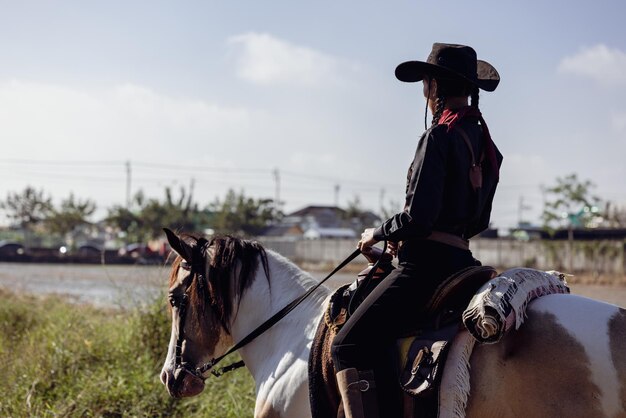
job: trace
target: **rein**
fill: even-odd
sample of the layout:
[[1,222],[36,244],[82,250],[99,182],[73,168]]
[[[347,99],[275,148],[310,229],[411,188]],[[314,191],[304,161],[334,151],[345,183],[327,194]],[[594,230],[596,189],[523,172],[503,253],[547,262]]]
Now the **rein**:
[[[265,332],[288,314],[331,277],[359,255],[361,251],[357,249],[338,265],[322,280],[283,308],[252,331],[245,337],[226,351],[223,355],[212,359],[197,368],[182,361],[182,345],[184,341],[184,324],[186,311],[189,298],[187,292],[191,284],[194,274],[198,276],[198,280],[204,282],[204,276],[208,273],[205,266],[190,265],[183,261],[180,266],[191,273],[183,282],[185,289],[179,301],[174,294],[170,294],[169,300],[172,307],[179,309],[178,336],[175,355],[175,369],[182,369],[201,379],[206,380],[203,374],[210,370],[214,376],[218,377],[228,372],[244,366],[243,360],[215,370],[211,370],[227,356],[243,347]],[[206,239],[200,237],[197,247],[204,261],[204,255],[208,243]]]

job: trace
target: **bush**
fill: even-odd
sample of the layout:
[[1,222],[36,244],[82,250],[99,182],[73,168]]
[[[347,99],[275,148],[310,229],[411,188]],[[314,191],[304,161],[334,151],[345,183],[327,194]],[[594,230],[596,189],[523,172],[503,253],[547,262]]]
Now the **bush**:
[[3,377],[0,381],[0,416],[18,417],[23,416],[53,417],[60,416],[135,417],[186,416],[229,417],[252,416],[254,406],[254,385],[247,371],[239,370],[219,379],[208,379],[205,392],[196,398],[180,401],[170,398],[159,379],[159,373],[167,350],[170,328],[170,321],[162,298],[142,311],[114,311],[70,304],[57,297],[39,298],[15,295],[0,291],[3,302],[0,306],[0,362],[3,366]]

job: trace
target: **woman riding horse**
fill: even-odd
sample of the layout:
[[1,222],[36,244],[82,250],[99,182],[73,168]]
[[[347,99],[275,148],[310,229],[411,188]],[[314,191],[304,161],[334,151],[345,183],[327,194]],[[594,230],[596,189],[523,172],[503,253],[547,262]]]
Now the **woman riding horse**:
[[358,245],[363,251],[380,241],[387,241],[392,254],[398,257],[398,267],[376,287],[355,311],[334,339],[332,353],[345,413],[348,418],[378,416],[378,409],[388,418],[402,414],[396,377],[389,359],[388,351],[395,338],[411,329],[419,318],[420,311],[443,280],[461,269],[481,264],[470,253],[468,240],[488,227],[502,156],[492,141],[486,124],[478,108],[478,90],[494,91],[500,81],[496,69],[485,61],[477,60],[476,52],[470,46],[435,43],[426,62],[410,61],[399,64],[394,74],[403,82],[423,81],[424,96],[433,115],[432,126],[422,134],[412,163],[408,172],[404,210],[388,219],[379,228],[369,228],[364,231]]

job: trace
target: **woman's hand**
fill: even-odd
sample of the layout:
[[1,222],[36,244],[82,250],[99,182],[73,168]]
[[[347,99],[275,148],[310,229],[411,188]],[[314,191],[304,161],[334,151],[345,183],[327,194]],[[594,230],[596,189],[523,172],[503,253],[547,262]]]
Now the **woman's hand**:
[[361,235],[361,239],[358,243],[357,247],[362,251],[367,251],[367,249],[373,246],[379,240],[376,240],[373,236],[375,229],[376,228],[368,228],[364,230],[364,231]]
[[398,256],[397,255],[398,249],[398,244],[397,242],[389,241],[387,243],[387,252],[393,256],[394,257]]

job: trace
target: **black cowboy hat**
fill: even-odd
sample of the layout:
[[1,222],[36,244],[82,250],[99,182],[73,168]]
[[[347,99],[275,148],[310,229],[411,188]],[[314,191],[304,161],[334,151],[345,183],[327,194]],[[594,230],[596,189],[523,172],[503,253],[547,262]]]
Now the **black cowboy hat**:
[[418,61],[408,61],[397,66],[395,74],[398,79],[405,82],[415,82],[420,81],[426,76],[448,79],[464,79],[486,91],[494,91],[498,85],[501,77],[493,66],[485,61],[478,60],[475,50],[469,46],[439,43],[434,43],[430,54],[426,62]]

